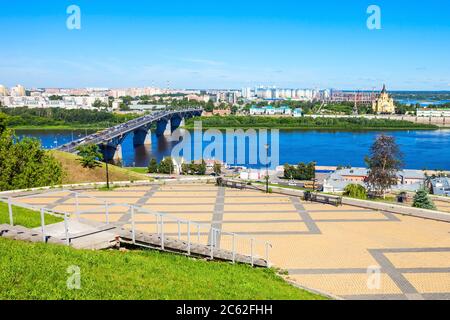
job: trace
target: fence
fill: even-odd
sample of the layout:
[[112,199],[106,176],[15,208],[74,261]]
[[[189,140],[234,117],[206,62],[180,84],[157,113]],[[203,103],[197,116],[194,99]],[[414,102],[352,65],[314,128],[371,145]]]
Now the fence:
[[[39,197],[47,197],[53,194],[69,193],[64,197],[72,196],[67,198],[63,205],[70,205],[75,208],[71,212],[35,206],[18,201],[11,197],[7,199],[10,223],[14,226],[14,213],[13,206],[21,207],[40,212],[41,218],[41,230],[43,241],[47,242],[48,234],[46,230],[45,217],[46,213],[64,218],[64,231],[63,236],[66,244],[70,245],[71,239],[77,235],[70,233],[69,220],[73,214],[79,219],[84,216],[108,226],[123,227],[131,232],[131,240],[133,244],[145,246],[145,244],[137,240],[137,233],[142,232],[157,235],[160,242],[159,246],[163,251],[167,242],[175,239],[184,244],[183,250],[190,256],[193,247],[201,245],[209,249],[208,256],[212,259],[219,256],[223,256],[224,251],[231,252],[231,262],[236,262],[237,255],[249,257],[249,263],[253,266],[258,259],[264,260],[267,267],[269,267],[269,251],[272,246],[269,242],[264,241],[242,234],[224,231],[218,228],[214,228],[211,223],[202,223],[179,218],[173,215],[153,211],[149,209],[127,203],[115,202],[85,194],[67,190],[51,192],[39,195]],[[125,215],[129,215],[129,219],[122,221],[113,221],[117,215]],[[23,200],[37,197],[32,195],[19,198]],[[86,203],[84,199],[88,199],[93,203]],[[84,209],[83,206],[87,206],[91,208]],[[100,220],[96,219],[100,216]]]

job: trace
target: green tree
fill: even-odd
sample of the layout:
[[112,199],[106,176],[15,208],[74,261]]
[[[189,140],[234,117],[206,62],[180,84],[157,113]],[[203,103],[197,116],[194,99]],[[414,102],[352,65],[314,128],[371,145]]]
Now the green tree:
[[154,158],[152,158],[149,163],[148,168],[148,173],[157,173],[158,169],[158,164],[156,159]]
[[284,178],[286,179],[307,180],[311,180],[316,177],[315,176],[315,169],[316,163],[312,162],[308,164],[302,163],[300,163],[296,166],[292,166],[288,164],[285,164],[284,169]]
[[173,161],[171,157],[167,157],[163,159],[158,166],[158,171],[159,173],[168,174],[172,174],[174,171],[174,166]]
[[413,207],[418,208],[426,209],[435,210],[436,208],[432,200],[429,198],[428,193],[425,189],[419,189],[414,197],[413,203]]
[[214,104],[211,100],[207,102],[204,109],[207,112],[212,112],[214,109]]
[[92,169],[101,165],[99,161],[103,161],[103,155],[100,151],[99,147],[97,145],[93,144],[88,144],[86,145],[82,145],[77,148],[78,154],[80,156],[79,161],[84,168],[87,168]]
[[100,109],[107,109],[109,107],[108,103],[105,103],[98,99],[96,99],[92,105],[93,108]]
[[132,109],[125,103],[121,102],[119,105],[119,110],[122,111],[129,111]]
[[191,168],[190,164],[186,163],[184,163],[181,165],[182,169],[182,174],[185,175],[189,175],[190,173],[190,168]]
[[202,160],[201,164],[198,165],[198,169],[196,173],[199,175],[205,175],[206,173],[207,168],[206,163],[203,159]]
[[363,200],[367,199],[367,192],[364,186],[356,184],[350,184],[346,186],[344,190],[344,196],[346,196],[359,199],[363,199]]
[[4,129],[0,136],[0,191],[8,190],[23,189],[61,184],[63,172],[61,164],[47,151],[43,150],[39,140],[31,138],[17,139],[10,130]]
[[7,115],[1,112],[0,113],[0,135],[6,130],[7,122]]
[[385,196],[386,190],[390,189],[392,186],[397,184],[397,174],[400,169],[401,171],[402,163],[402,155],[394,137],[389,136],[383,135],[378,136],[371,148],[371,153],[370,157],[366,157],[366,161],[369,171],[367,182],[369,189],[377,195],[381,195]]
[[214,165],[213,170],[216,175],[220,175],[222,172],[222,166],[219,162],[215,162]]

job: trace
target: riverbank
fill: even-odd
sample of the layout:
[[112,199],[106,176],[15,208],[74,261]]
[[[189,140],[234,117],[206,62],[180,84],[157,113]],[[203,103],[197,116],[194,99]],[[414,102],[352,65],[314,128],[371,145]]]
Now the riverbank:
[[72,125],[60,125],[52,126],[54,125],[50,125],[46,126],[11,126],[10,128],[14,130],[31,131],[48,130],[53,131],[57,131],[61,130],[66,131],[78,131],[87,130],[92,132],[97,131],[104,130],[108,128],[108,126],[97,126],[99,125],[94,126]]
[[357,118],[346,117],[338,118],[317,118],[303,117],[299,118],[289,117],[273,117],[251,116],[215,116],[213,117],[200,117],[189,119],[186,123],[185,129],[193,129],[195,121],[201,121],[204,129],[214,128],[215,129],[243,128],[241,129],[255,128],[293,130],[380,130],[435,130],[439,128],[437,125],[416,123],[402,120],[377,119]]
[[71,125],[60,125],[54,126],[51,125],[47,126],[15,126],[9,127],[14,130],[31,131],[45,130],[54,131],[62,130],[73,131],[79,131],[83,130],[96,131],[103,130],[109,128],[106,126],[93,126]]

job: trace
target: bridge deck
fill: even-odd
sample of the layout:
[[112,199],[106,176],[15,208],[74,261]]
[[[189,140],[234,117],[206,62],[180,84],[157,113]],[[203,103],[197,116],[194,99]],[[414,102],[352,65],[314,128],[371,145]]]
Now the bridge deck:
[[142,117],[134,119],[107,129],[87,136],[56,148],[56,150],[72,153],[77,153],[77,148],[82,145],[89,144],[94,144],[99,145],[105,143],[109,143],[118,138],[123,137],[127,134],[143,127],[147,127],[153,123],[164,120],[168,120],[175,116],[184,118],[202,114],[203,109],[199,108],[191,108],[189,109],[185,109],[161,111],[142,116]]

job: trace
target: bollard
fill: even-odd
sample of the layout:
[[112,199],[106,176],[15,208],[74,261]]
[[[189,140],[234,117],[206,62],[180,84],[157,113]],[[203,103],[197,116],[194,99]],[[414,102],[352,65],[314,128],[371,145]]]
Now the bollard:
[[13,215],[12,203],[12,199],[10,198],[8,198],[8,207],[10,223],[11,226],[14,226]]
[[135,226],[134,211],[134,207],[132,206],[130,206],[131,219],[132,225],[132,243],[135,244],[136,242]]
[[266,267],[269,268],[269,244],[267,241],[265,244],[265,252],[266,250],[265,254],[266,262]]
[[41,208],[40,212],[41,218],[41,231],[43,239],[43,243],[46,243],[45,228],[45,215],[44,208]]
[[178,240],[181,240],[181,229],[179,228],[181,228],[180,224],[180,220],[177,220],[178,228]]

